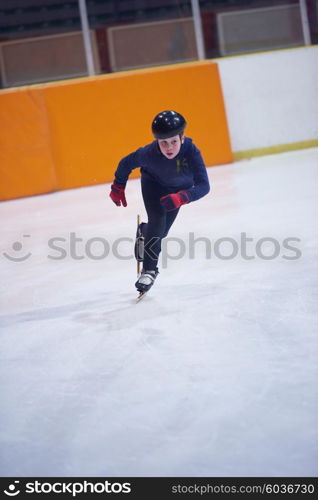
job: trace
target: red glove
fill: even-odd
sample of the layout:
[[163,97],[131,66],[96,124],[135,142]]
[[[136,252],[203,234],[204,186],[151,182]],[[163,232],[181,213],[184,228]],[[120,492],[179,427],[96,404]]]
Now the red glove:
[[110,195],[109,195],[112,200],[117,206],[121,206],[121,203],[126,208],[127,204],[125,196],[125,187],[117,185],[118,184],[113,183],[111,186],[111,190]]
[[166,211],[169,211],[174,210],[178,208],[182,205],[186,204],[190,202],[190,200],[189,196],[187,192],[182,190],[176,193],[169,194],[164,196],[160,198],[160,202],[163,207],[164,207]]

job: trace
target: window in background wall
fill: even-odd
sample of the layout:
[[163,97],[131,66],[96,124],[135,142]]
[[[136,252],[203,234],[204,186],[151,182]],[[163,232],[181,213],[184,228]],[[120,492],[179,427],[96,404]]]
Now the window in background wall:
[[[2,87],[7,87],[55,80],[86,75],[86,65],[77,0],[73,1],[57,0],[1,0],[0,5],[0,67]],[[92,43],[97,48],[94,37],[94,33],[91,33]]]
[[[45,82],[68,78],[85,76],[87,72],[82,33],[80,32],[67,32],[65,33],[22,39],[0,43],[0,63],[3,86],[8,87],[34,83]],[[90,32],[93,50],[95,67],[99,69],[99,62],[97,52],[97,46],[94,32]]]
[[218,40],[219,48],[221,56],[233,55],[242,53],[276,49],[299,46],[304,44],[300,7],[296,5],[283,5],[251,9],[236,10],[217,14]]
[[107,29],[110,61],[112,71],[145,67],[172,63],[189,61],[197,59],[197,53],[194,32],[193,18],[181,18],[161,21],[112,27]]
[[[304,45],[304,40],[300,15],[300,5],[299,0],[217,0],[210,1],[201,0],[200,4],[206,53],[208,58],[220,57],[230,55],[292,47]],[[306,0],[312,44],[318,42],[317,15],[317,0]]]
[[88,0],[87,5],[89,25],[96,33],[99,50],[101,72],[108,72],[126,69],[139,68],[192,60],[197,57],[192,18],[191,1],[173,0],[128,0],[112,2],[115,16],[111,19],[103,14],[104,2],[96,0]]

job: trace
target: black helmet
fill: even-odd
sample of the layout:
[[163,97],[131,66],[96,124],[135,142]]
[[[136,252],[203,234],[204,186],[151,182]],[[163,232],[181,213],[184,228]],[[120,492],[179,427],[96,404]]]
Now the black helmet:
[[187,125],[186,121],[182,115],[177,112],[171,110],[167,110],[157,114],[153,120],[152,125],[152,133],[156,139],[165,139],[182,133]]

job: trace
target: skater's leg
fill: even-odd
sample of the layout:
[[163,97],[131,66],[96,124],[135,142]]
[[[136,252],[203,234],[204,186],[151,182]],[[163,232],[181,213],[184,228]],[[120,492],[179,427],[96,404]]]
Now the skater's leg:
[[158,259],[161,251],[161,244],[162,238],[166,236],[178,213],[179,209],[172,212],[167,212],[162,206],[159,199],[167,192],[158,184],[148,180],[142,182],[142,191],[146,212],[147,210],[148,219],[147,228],[145,236],[145,246],[143,268],[147,270],[157,270]]
[[178,214],[179,210],[180,209],[176,209],[166,213],[166,222],[164,234],[163,233],[163,238],[167,236],[171,227],[175,220]]

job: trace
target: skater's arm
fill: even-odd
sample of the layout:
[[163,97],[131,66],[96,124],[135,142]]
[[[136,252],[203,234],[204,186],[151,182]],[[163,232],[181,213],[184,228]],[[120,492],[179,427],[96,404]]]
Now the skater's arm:
[[121,159],[115,172],[115,177],[114,182],[116,185],[125,187],[129,176],[132,170],[142,166],[143,150],[145,148],[139,148],[138,150],[128,155]]
[[113,182],[111,186],[111,190],[109,195],[113,202],[118,206],[122,206],[126,207],[127,203],[125,195],[125,187],[129,176],[132,170],[136,168],[141,166],[142,162],[142,156],[143,148],[141,148],[136,151],[128,155],[122,159],[119,163],[115,173],[115,177]]
[[189,202],[196,201],[204,196],[209,193],[210,189],[210,185],[207,173],[207,170],[200,152],[197,149],[194,155],[193,154],[193,159],[192,163],[193,167],[193,176],[194,182],[192,187],[186,190],[189,197]]

